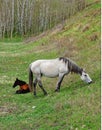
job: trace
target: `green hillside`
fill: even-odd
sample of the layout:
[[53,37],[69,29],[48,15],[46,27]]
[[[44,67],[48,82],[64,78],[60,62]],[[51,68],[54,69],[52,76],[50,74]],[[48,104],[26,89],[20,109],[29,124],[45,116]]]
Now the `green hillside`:
[[[28,39],[23,42],[0,42],[0,104],[0,130],[100,130],[100,114],[101,78],[101,71],[100,62],[101,58],[100,51],[101,53],[100,27],[101,29],[100,20],[100,2],[98,1],[86,7],[86,8],[72,17],[64,23],[55,27],[55,28],[44,33],[36,37],[32,37]],[[18,95],[14,94],[18,87],[13,90],[12,86],[17,76],[21,80],[28,82],[28,67],[31,62],[38,59],[51,59],[62,56],[68,57],[76,62],[79,66],[83,67],[93,80],[93,83],[89,85],[83,82],[78,75],[74,74],[70,74],[65,77],[62,84],[60,93],[57,93],[54,92],[57,80],[57,78],[52,79],[44,77],[42,79],[43,84],[45,89],[48,93],[48,95],[44,97],[43,93],[37,85],[37,97],[34,97],[32,93]]]

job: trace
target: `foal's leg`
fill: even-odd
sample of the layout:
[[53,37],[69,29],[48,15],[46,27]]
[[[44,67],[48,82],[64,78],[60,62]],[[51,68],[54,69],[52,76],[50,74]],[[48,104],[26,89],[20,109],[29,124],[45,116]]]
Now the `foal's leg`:
[[41,76],[40,76],[37,78],[39,87],[41,88],[44,93],[44,95],[47,95],[47,93],[43,87],[41,80]]
[[36,89],[37,81],[37,77],[34,81],[34,94],[36,97]]
[[16,93],[17,94],[21,94],[21,90],[17,90]]
[[64,76],[63,74],[60,74],[59,77],[56,87],[55,92],[59,92],[60,91],[60,87],[63,80]]

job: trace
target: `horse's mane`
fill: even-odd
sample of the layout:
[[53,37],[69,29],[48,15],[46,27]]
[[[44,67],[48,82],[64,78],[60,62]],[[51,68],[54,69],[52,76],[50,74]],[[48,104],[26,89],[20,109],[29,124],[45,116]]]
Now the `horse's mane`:
[[19,83],[19,85],[21,85],[28,84],[26,82],[18,79]]
[[68,68],[70,72],[79,73],[81,76],[82,72],[83,69],[79,67],[76,63],[68,58],[62,57],[60,57],[59,60],[63,60],[64,63],[68,65]]

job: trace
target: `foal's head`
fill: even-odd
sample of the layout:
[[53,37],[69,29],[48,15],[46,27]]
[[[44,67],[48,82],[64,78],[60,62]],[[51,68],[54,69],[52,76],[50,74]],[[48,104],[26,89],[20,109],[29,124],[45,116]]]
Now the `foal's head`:
[[81,79],[87,83],[90,83],[88,84],[92,83],[92,80],[88,74],[83,70],[82,69],[81,78]]
[[19,86],[26,84],[26,82],[18,79],[17,77],[13,85],[13,89],[14,88],[18,85],[21,85]]

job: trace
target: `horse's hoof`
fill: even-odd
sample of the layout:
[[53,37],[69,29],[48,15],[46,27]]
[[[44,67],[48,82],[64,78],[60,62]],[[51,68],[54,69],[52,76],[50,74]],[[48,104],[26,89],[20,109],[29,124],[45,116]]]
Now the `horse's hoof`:
[[56,89],[55,92],[60,92],[60,89]]
[[35,98],[36,97],[36,93],[34,93]]
[[45,92],[44,95],[47,95],[47,92]]

